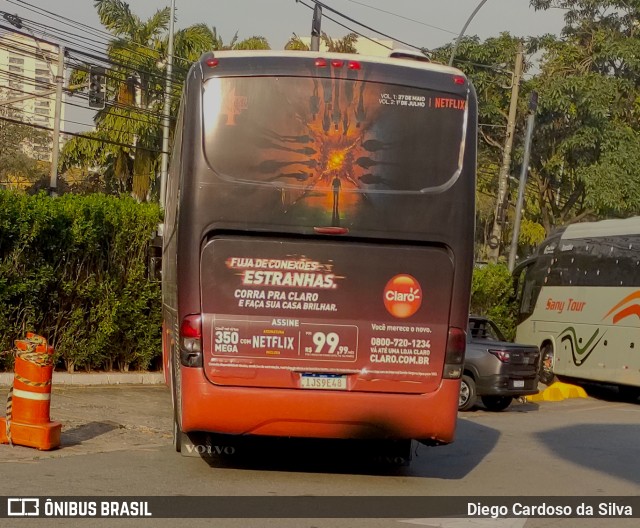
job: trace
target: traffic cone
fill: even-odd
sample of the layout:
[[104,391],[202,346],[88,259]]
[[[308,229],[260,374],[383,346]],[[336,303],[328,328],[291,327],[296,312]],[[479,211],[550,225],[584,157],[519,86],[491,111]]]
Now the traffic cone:
[[53,347],[49,346],[44,338],[28,332],[25,340],[16,340],[14,380],[8,396],[6,418],[0,418],[0,443],[6,443],[32,447],[42,450],[50,450],[60,446],[61,423],[50,422],[50,406],[53,366]]

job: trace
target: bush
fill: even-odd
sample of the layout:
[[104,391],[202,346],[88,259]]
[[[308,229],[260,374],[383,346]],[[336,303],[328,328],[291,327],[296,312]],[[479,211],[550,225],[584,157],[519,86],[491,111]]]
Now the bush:
[[[139,204],[129,198],[116,198],[98,194],[82,196],[68,194],[58,198],[51,198],[43,194],[32,196],[0,190],[0,350],[10,350],[13,340],[24,337],[25,331],[33,331],[46,337],[55,348],[59,363],[69,371],[77,369],[145,369],[159,353],[161,334],[161,300],[160,285],[147,279],[146,267],[148,242],[160,216],[159,208],[153,204]],[[5,366],[9,367],[8,360],[4,355]]]
[[505,264],[488,264],[474,269],[472,284],[471,313],[488,317],[498,325],[509,340],[513,339],[515,335],[516,313],[513,291],[513,279]]

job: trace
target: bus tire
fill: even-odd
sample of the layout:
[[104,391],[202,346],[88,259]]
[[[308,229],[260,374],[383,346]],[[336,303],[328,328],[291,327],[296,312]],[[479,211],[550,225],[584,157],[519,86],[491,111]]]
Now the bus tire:
[[173,425],[173,445],[177,453],[181,453],[182,449],[182,438],[184,433],[182,432],[178,423],[178,420],[174,410]]
[[461,379],[461,384],[460,389],[458,409],[460,411],[466,411],[470,409],[475,405],[476,401],[476,385],[474,380],[469,376],[463,375]]
[[509,407],[511,403],[513,398],[510,396],[482,396],[481,398],[482,402],[488,411],[494,412],[498,412],[503,411]]
[[549,343],[542,345],[539,372],[539,379],[543,384],[550,385],[557,380],[553,371],[554,355],[553,346]]
[[171,355],[171,369],[173,416],[173,445],[177,453],[182,453],[182,446],[185,435],[181,429],[180,411],[181,403],[181,385],[179,379],[179,351],[176,348]]
[[625,385],[619,385],[618,390],[620,397],[626,401],[635,402],[640,396],[640,387],[631,386]]

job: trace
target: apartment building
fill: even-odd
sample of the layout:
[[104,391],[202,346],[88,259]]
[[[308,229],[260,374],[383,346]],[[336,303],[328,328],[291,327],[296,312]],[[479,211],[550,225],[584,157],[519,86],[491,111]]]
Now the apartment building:
[[[57,71],[58,48],[17,33],[7,32],[0,35],[0,115],[53,130],[55,113],[55,79]],[[36,142],[26,142],[21,146],[28,155],[38,160],[51,161],[52,145],[52,132],[48,132],[43,140]],[[2,103],[29,94],[36,95],[27,99],[9,104]],[[64,106],[63,104],[61,119],[64,120]],[[61,130],[64,130],[64,121],[61,121]]]

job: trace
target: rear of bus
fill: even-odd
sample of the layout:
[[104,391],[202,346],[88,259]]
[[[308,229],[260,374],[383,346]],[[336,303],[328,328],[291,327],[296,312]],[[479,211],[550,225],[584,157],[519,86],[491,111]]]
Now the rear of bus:
[[467,322],[473,256],[475,168],[476,102],[472,85],[457,69],[411,61],[301,52],[219,52],[205,55],[190,71],[186,84],[167,193],[164,270],[165,353],[172,377],[177,431],[298,437],[416,439],[435,445],[453,441]]

